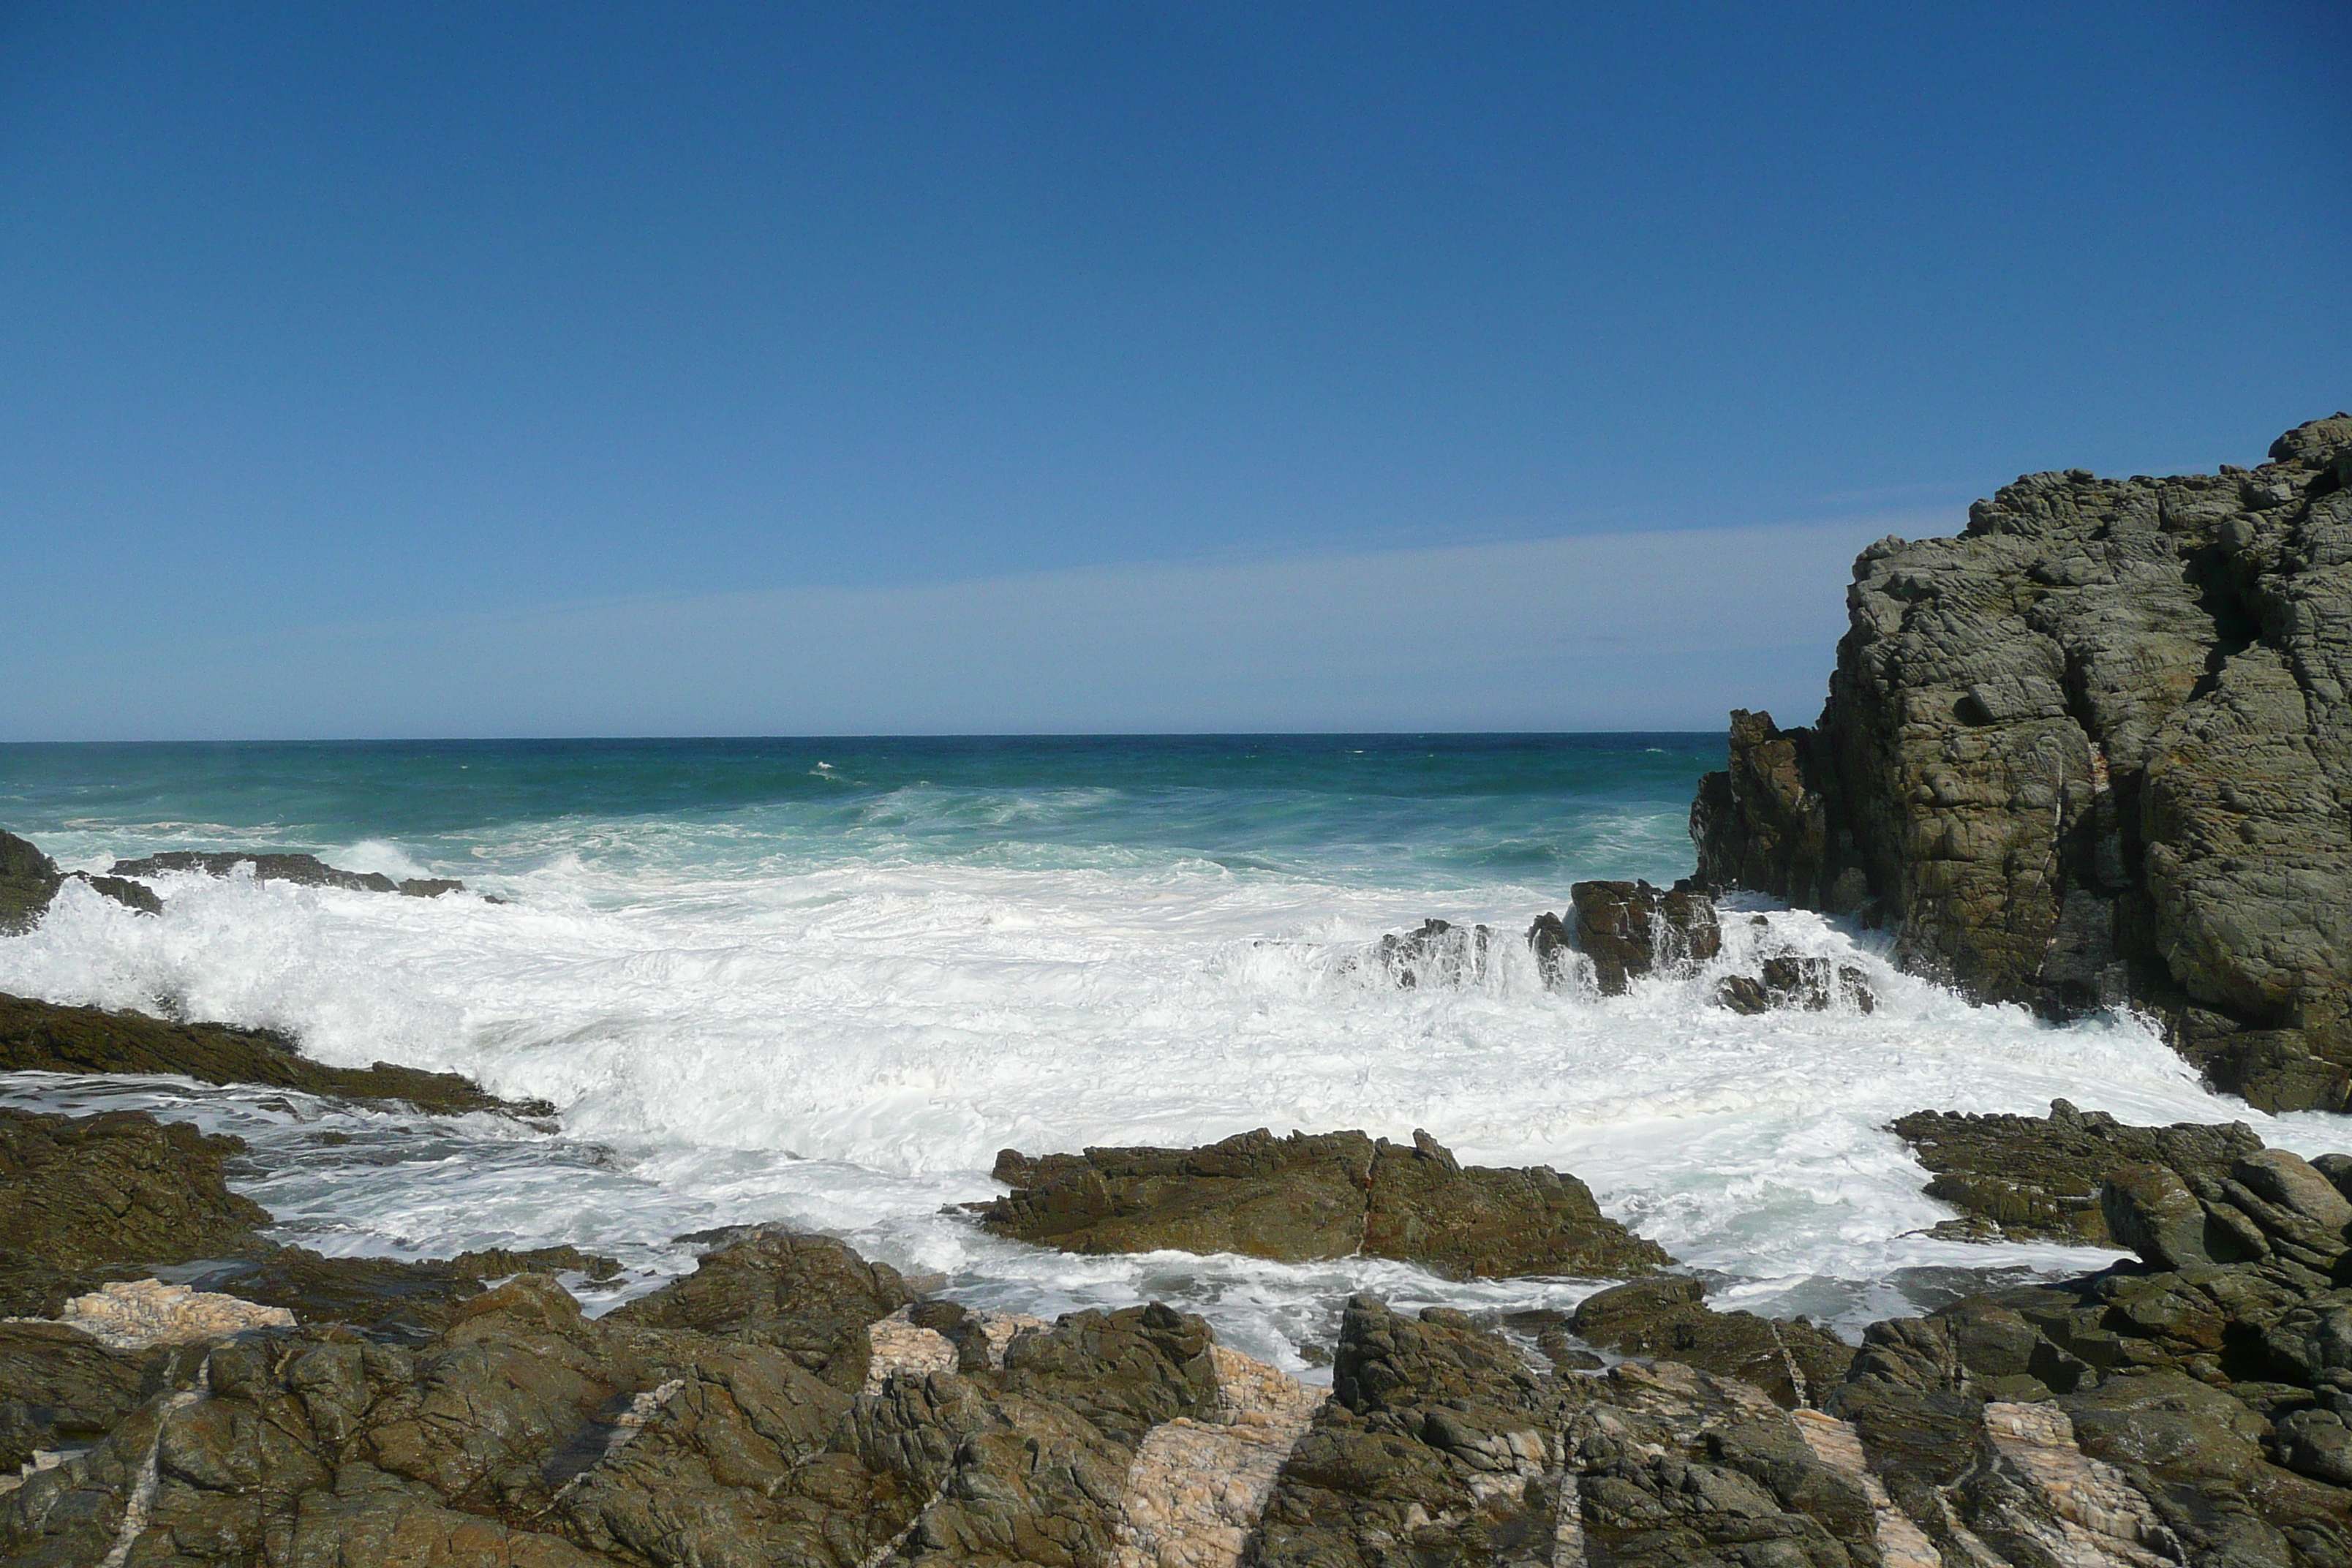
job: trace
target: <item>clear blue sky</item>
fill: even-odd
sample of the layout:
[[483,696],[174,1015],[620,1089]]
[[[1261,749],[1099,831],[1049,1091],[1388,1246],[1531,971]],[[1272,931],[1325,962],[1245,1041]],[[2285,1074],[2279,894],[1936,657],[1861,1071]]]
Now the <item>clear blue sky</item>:
[[[1968,499],[2042,467],[2161,472],[2255,460],[2281,427],[2352,404],[2352,6],[2291,0],[2052,4],[1970,5],[0,5],[0,531],[13,600],[0,738],[888,730],[1713,725],[1732,701],[1812,709],[1842,622],[1843,558],[1879,533],[1954,527]],[[1643,571],[1614,536],[1653,534]]]

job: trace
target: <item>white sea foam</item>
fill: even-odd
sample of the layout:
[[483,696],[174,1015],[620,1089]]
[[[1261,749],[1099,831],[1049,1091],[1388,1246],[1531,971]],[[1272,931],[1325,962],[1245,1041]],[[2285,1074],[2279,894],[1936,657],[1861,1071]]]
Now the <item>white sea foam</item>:
[[[910,788],[861,803],[858,853],[834,853],[728,821],[559,822],[513,828],[457,864],[385,844],[372,863],[406,875],[455,873],[513,900],[417,900],[195,876],[164,879],[164,915],[143,918],[70,884],[38,931],[0,942],[0,990],[282,1028],[330,1063],[394,1062],[467,1072],[497,1093],[555,1101],[565,1132],[556,1139],[492,1119],[380,1118],[298,1100],[152,1085],[139,1091],[256,1141],[255,1192],[307,1245],[417,1254],[571,1240],[657,1271],[683,1261],[666,1238],[701,1226],[774,1217],[834,1229],[901,1266],[948,1274],[975,1305],[1042,1312],[1155,1293],[1211,1314],[1241,1347],[1292,1364],[1348,1289],[1372,1285],[1408,1300],[1496,1304],[1573,1301],[1587,1287],[1549,1281],[1465,1288],[1364,1260],[1297,1269],[1242,1259],[1065,1258],[988,1238],[940,1207],[989,1194],[995,1152],[1204,1142],[1252,1128],[1431,1132],[1477,1163],[1547,1163],[1583,1176],[1608,1209],[1719,1279],[1727,1300],[1859,1323],[1948,1293],[1964,1269],[2095,1267],[2108,1255],[2076,1248],[1967,1247],[1918,1235],[1950,1212],[1920,1194],[1923,1173],[1884,1124],[1915,1108],[2040,1112],[2057,1096],[2136,1121],[2248,1120],[2270,1141],[2312,1152],[2345,1142],[2338,1117],[2269,1118],[2209,1094],[2151,1032],[2126,1019],[2049,1027],[2014,1008],[1978,1008],[1892,970],[1865,941],[1807,912],[1730,919],[1723,961],[1611,1000],[1544,990],[1518,937],[1545,894],[1503,879],[1412,889],[1134,848],[1003,844],[953,858],[879,843],[937,814],[1083,808],[1086,803],[955,799]],[[1716,977],[1766,945],[1855,963],[1871,975],[1878,1008],[1739,1017],[1709,1004]],[[1433,915],[1497,926],[1496,961],[1475,984],[1395,989],[1361,962],[1379,935]],[[56,1099],[58,1081],[24,1079],[12,1094]]]

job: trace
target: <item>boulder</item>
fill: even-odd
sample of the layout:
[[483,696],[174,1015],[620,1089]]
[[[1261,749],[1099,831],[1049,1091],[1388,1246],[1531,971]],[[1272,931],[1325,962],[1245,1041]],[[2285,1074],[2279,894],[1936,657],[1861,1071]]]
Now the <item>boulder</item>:
[[1370,962],[1389,983],[1404,989],[1477,984],[1487,976],[1492,962],[1493,931],[1484,924],[1463,926],[1433,918],[1412,931],[1384,934],[1370,954]]
[[47,1316],[62,1305],[66,1278],[117,1265],[170,1264],[226,1253],[251,1241],[251,1230],[269,1220],[259,1205],[228,1190],[224,1165],[247,1147],[236,1137],[205,1134],[187,1123],[164,1123],[141,1112],[110,1112],[73,1119],[0,1109],[0,1277],[8,1311]]
[[2352,758],[2351,498],[2339,474],[2352,450],[2352,424],[2339,417],[2298,426],[2252,471],[2112,481],[2078,470],[2027,476],[1974,507],[1962,537],[1876,542],[1858,558],[1829,700],[1816,727],[1781,731],[1766,714],[1734,714],[1727,769],[1703,781],[1691,816],[1703,888],[1745,888],[1822,910],[1894,921],[1899,964],[1985,999],[2024,1003],[2059,1016],[2129,1002],[2168,1018],[2176,1046],[2216,1084],[2266,1110],[2344,1109],[2352,1091]]
[[1554,1275],[1615,1277],[1643,1273],[1671,1261],[1664,1251],[1603,1215],[1582,1182],[1548,1169],[1465,1168],[1423,1131],[1409,1148],[1354,1131],[1277,1139],[1263,1129],[1197,1149],[1089,1149],[1081,1156],[1000,1153],[994,1175],[1015,1190],[977,1208],[984,1227],[996,1234],[1076,1252],[1227,1251],[1297,1263],[1360,1254],[1412,1262],[1452,1278]]

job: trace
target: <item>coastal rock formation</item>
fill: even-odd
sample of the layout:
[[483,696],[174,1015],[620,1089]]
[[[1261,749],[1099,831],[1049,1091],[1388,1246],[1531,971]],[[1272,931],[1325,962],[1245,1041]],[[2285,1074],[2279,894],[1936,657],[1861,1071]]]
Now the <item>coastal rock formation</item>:
[[[1013,1334],[993,1364],[940,1365],[876,1358],[904,1348],[867,1315],[906,1294],[895,1274],[826,1239],[766,1229],[738,1234],[688,1279],[596,1322],[549,1278],[525,1274],[471,1301],[446,1330],[421,1347],[392,1346],[330,1321],[259,1328],[172,1368],[86,1452],[48,1452],[0,1496],[0,1555],[21,1563],[432,1563],[446,1568],[782,1563],[812,1565],[1236,1563],[1275,1476],[1319,1401],[1277,1372],[1216,1345],[1201,1321],[1157,1305],[1073,1314]],[[1201,1464],[1231,1465],[1231,1478],[1201,1475]]]
[[1708,1373],[1743,1380],[1786,1409],[1807,1405],[1843,1380],[1854,1353],[1852,1347],[1805,1320],[1781,1321],[1742,1311],[1720,1312],[1706,1306],[1701,1282],[1683,1276],[1639,1280],[1600,1292],[1580,1304],[1570,1321],[1574,1334],[1587,1344],[1622,1355],[1670,1359]]
[[1712,901],[1685,883],[1662,891],[1644,881],[1583,881],[1570,886],[1574,945],[1592,962],[1600,992],[1604,995],[1624,994],[1632,979],[1661,968],[1706,962],[1721,952],[1720,929]]
[[397,880],[381,873],[356,873],[328,865],[310,854],[296,852],[213,852],[173,851],[136,859],[115,861],[110,874],[116,879],[148,878],[169,872],[199,872],[224,879],[244,866],[257,881],[281,880],[299,885],[431,897],[465,889],[462,880],[441,879],[411,879]]
[[2167,1016],[2178,1047],[2215,1082],[2266,1110],[2344,1109],[2352,1091],[2352,416],[2340,415],[2288,431],[2258,468],[2168,479],[2100,479],[2082,470],[2028,476],[1974,506],[1963,537],[1874,543],[1859,557],[1828,703],[1814,729],[1780,731],[1765,714],[1734,714],[1729,769],[1703,782],[1691,815],[1702,886],[1751,889],[1813,908],[1895,922],[1897,962],[1979,995],[2061,1014],[2129,1001]]
[[2136,1165],[2163,1166],[2184,1183],[2205,1187],[2228,1180],[2238,1163],[2263,1152],[2263,1141],[2243,1123],[2141,1127],[2122,1123],[2105,1112],[2084,1112],[2060,1099],[2046,1118],[1917,1110],[1891,1124],[1936,1178],[1924,1188],[1927,1194],[1962,1209],[1968,1217],[1938,1226],[1937,1234],[1962,1239],[2052,1240],[2091,1246],[2129,1246],[2111,1232],[2101,1206],[2101,1188],[2118,1170]]
[[[205,1135],[185,1123],[164,1124],[141,1113],[115,1112],[79,1118],[40,1115],[0,1109],[0,1273],[20,1281],[29,1273],[47,1282],[117,1264],[170,1264],[215,1255],[236,1247],[269,1217],[258,1205],[228,1191],[223,1171],[224,1161],[246,1149],[240,1139]],[[0,1286],[0,1310],[24,1312],[29,1309],[20,1291]]]
[[0,934],[21,931],[37,923],[67,880],[79,880],[101,895],[142,913],[160,913],[160,901],[151,889],[120,876],[91,877],[82,873],[61,873],[51,859],[26,840],[0,830]]
[[1384,934],[1368,959],[1390,983],[1402,988],[1476,984],[1489,973],[1494,934],[1486,924],[1463,926],[1433,918],[1412,931]]
[[541,1101],[510,1102],[488,1094],[459,1074],[430,1072],[382,1062],[365,1069],[333,1068],[304,1058],[283,1035],[211,1023],[174,1023],[137,1013],[62,1005],[0,994],[0,1071],[182,1075],[207,1083],[251,1083],[354,1100],[401,1103],[440,1114],[483,1110],[526,1117],[551,1117],[554,1109]]
[[1663,1250],[1603,1215],[1582,1182],[1543,1167],[1507,1169],[1465,1167],[1423,1131],[1409,1148],[1353,1131],[1276,1138],[1263,1129],[1198,1149],[1089,1149],[1080,1155],[1026,1156],[1009,1149],[999,1155],[993,1176],[1015,1191],[978,1208],[984,1226],[995,1234],[1085,1254],[1161,1250],[1236,1253],[1294,1262],[1363,1255],[1409,1261],[1451,1278],[1553,1275],[1617,1278],[1643,1273],[1672,1261]]

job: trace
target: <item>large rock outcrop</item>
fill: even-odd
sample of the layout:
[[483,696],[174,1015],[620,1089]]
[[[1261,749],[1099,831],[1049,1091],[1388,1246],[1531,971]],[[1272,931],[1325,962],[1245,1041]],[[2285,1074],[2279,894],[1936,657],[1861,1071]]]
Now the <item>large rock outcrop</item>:
[[1673,1261],[1662,1249],[1602,1215],[1584,1183],[1545,1167],[1502,1169],[1461,1166],[1449,1152],[1421,1131],[1409,1147],[1352,1131],[1277,1138],[1262,1129],[1197,1149],[1089,1149],[1080,1155],[1000,1153],[993,1175],[1015,1191],[979,1208],[984,1226],[996,1234],[1084,1254],[1173,1249],[1202,1253],[1230,1252],[1294,1262],[1364,1255],[1412,1262],[1451,1278],[1553,1275],[1618,1278],[1647,1272]]
[[2288,431],[2261,468],[2165,479],[2100,479],[2080,469],[2028,476],[1974,506],[1962,537],[1874,543],[1859,557],[1828,702],[1815,728],[1781,731],[1766,714],[1734,714],[1729,769],[1704,780],[1691,816],[1702,883],[1895,922],[1898,963],[1979,995],[2062,1014],[2131,1002],[2166,1015],[2179,1047],[2221,1086],[2267,1110],[2344,1109],[2352,1098],[2352,416],[2340,415]]

